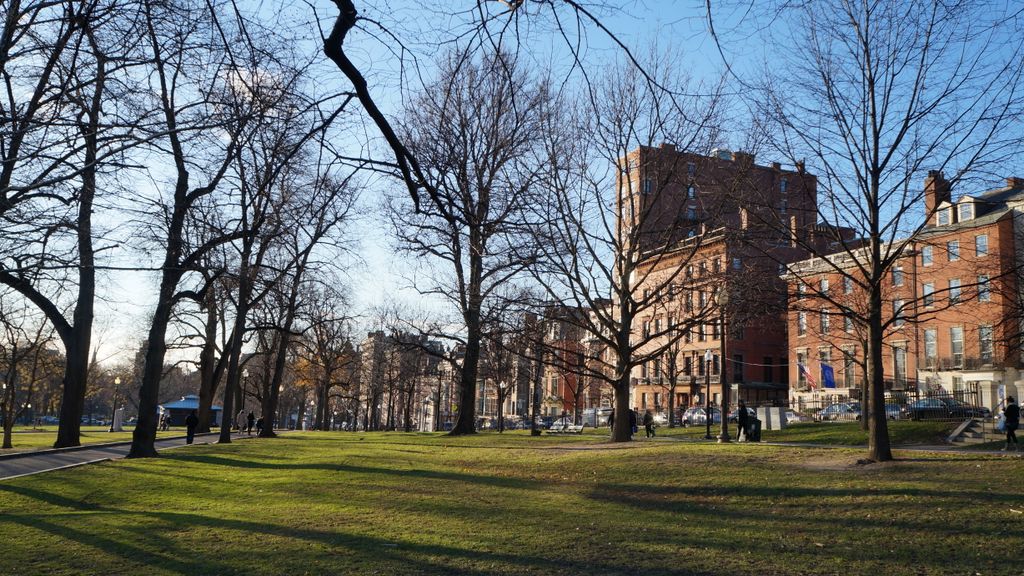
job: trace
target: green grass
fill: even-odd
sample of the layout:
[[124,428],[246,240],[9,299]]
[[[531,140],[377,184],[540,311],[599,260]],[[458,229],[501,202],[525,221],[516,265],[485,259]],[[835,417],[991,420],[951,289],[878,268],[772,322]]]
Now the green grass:
[[1024,546],[1022,519],[1024,459],[980,454],[896,453],[903,461],[857,466],[864,450],[662,441],[609,444],[596,435],[532,438],[523,433],[485,434],[459,439],[430,434],[294,433],[275,440],[248,440],[227,445],[201,445],[169,451],[160,459],[109,462],[0,483],[0,574],[529,574],[546,575],[593,574],[877,575],[1012,574],[1020,569],[1005,562]]
[[[852,446],[867,446],[867,433],[860,430],[860,422],[833,422],[817,423],[809,422],[791,425],[783,430],[762,430],[762,440],[769,442],[790,442]],[[942,444],[958,423],[904,420],[888,422],[890,440],[895,445],[913,445]],[[657,428],[657,435],[662,436],[687,439],[703,439],[706,433],[704,426],[670,428],[666,426]],[[721,430],[721,425],[717,424],[712,427],[712,435],[717,438]],[[734,439],[738,429],[735,424],[731,424],[728,431]],[[603,428],[591,433],[608,436],[608,428]],[[641,427],[638,436],[642,437],[645,433]]]
[[[6,454],[51,448],[56,440],[57,426],[53,425],[38,428],[18,427],[14,428],[12,435],[12,448],[6,450],[0,449],[0,454]],[[125,427],[123,432],[108,432],[108,426],[81,426],[80,444],[92,444],[132,440],[132,427]],[[186,433],[183,428],[172,428],[171,430],[157,433],[157,437],[174,436],[181,436]]]

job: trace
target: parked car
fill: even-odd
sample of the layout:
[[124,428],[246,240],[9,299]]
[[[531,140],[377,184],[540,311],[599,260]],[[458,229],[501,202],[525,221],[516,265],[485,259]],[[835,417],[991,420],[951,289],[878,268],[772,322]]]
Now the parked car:
[[40,420],[42,424],[46,424],[50,425],[59,424],[59,418],[54,416],[46,415],[48,416],[43,416]]
[[906,417],[916,420],[926,419],[969,418],[991,418],[991,412],[988,408],[970,405],[964,403],[951,398],[943,398],[933,397],[931,398],[923,398],[907,405],[903,412]]
[[[683,426],[703,426],[707,424],[707,420],[705,408],[696,406],[688,409],[682,414],[680,421]],[[721,412],[716,408],[712,408],[712,423],[721,423]]]
[[860,418],[861,411],[859,403],[836,403],[825,407],[814,415],[814,420],[819,422],[834,421],[854,421]]
[[795,411],[791,409],[786,409],[785,414],[787,424],[792,424],[804,422],[808,422],[813,421],[811,417],[801,413]]
[[[750,407],[746,407],[748,415],[748,420],[752,421],[752,420],[757,418],[756,410]],[[737,422],[738,418],[738,410],[734,410],[729,413],[728,420],[730,422]]]
[[563,429],[568,427],[574,425],[572,417],[562,417],[555,420],[546,428],[551,429]]

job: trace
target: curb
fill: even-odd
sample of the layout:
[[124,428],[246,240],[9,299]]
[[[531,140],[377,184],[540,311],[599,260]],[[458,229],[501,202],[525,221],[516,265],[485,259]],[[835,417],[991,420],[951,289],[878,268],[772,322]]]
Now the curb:
[[[13,453],[0,455],[0,461],[9,460],[27,457],[40,456],[73,452],[94,449],[99,449],[133,444],[131,439],[124,441],[87,444],[79,446],[62,448],[53,448]],[[170,436],[158,438],[157,441],[166,440],[184,439],[187,436],[182,435],[180,436]],[[220,434],[217,432],[210,432],[212,433],[196,434],[196,438]]]

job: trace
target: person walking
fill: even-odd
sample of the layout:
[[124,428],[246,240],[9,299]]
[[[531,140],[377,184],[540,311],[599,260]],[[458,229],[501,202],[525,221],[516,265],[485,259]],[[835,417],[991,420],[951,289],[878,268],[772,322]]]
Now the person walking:
[[1014,451],[1019,450],[1019,444],[1015,432],[1019,426],[1020,414],[1020,410],[1013,396],[1008,396],[1006,400],[1006,405],[1003,410],[1004,422],[1004,428],[1006,435],[1006,446],[1001,450],[1006,451],[1011,450],[1011,443]]
[[653,415],[650,409],[647,409],[643,417],[643,422],[645,429],[646,437],[650,438],[655,436]]
[[263,429],[264,425],[264,419],[262,416],[256,420],[256,427],[257,435],[260,435]]
[[744,400],[740,399],[738,402],[737,422],[738,424],[737,441],[744,441],[748,440],[749,430],[749,417]]
[[611,434],[614,434],[614,423],[615,415],[614,408],[610,414],[609,413],[608,420],[608,424],[610,431]]
[[196,411],[192,410],[185,420],[186,430],[186,444],[192,444],[194,440],[195,432],[199,422]]
[[246,417],[246,425],[247,435],[251,436],[255,421],[254,413],[251,410]]

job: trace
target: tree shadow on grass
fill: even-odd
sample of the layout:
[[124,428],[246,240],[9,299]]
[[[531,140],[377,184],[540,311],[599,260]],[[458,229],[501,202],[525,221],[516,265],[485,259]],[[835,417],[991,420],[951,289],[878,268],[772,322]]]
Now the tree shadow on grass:
[[[169,511],[137,511],[84,503],[50,492],[22,486],[0,485],[0,490],[31,498],[59,508],[69,508],[73,513],[3,514],[0,520],[45,531],[60,539],[71,540],[134,563],[150,566],[179,574],[249,574],[264,570],[275,571],[273,565],[252,566],[246,563],[276,560],[282,565],[306,570],[344,573],[351,565],[333,565],[331,561],[368,563],[382,573],[455,574],[473,575],[523,573],[549,574],[558,573],[636,574],[637,568],[634,564],[621,564],[598,558],[555,558],[524,552],[507,553],[438,544],[388,540],[376,536],[243,520],[211,517],[199,514]],[[188,542],[177,542],[161,535],[196,528],[218,531],[227,530],[250,536],[294,539],[344,549],[350,556],[336,557],[314,547],[300,544],[281,552],[286,558],[261,558],[267,551],[238,549],[238,544],[231,545],[216,559],[210,559],[211,553],[187,548]],[[134,543],[70,527],[51,520],[57,516],[87,522],[89,517],[83,511],[99,514],[115,514],[129,526]],[[666,567],[663,574],[702,576],[708,573]],[[148,526],[144,519],[158,520],[163,526]],[[115,565],[112,570],[128,570],[128,566]],[[245,557],[242,561],[232,559],[232,555]],[[101,571],[108,569],[98,564],[94,569]],[[60,558],[60,551],[54,551],[55,558]]]
[[216,466],[223,466],[252,469],[281,470],[319,470],[355,474],[384,475],[405,478],[471,483],[496,487],[529,490],[536,489],[544,484],[538,482],[519,478],[471,474],[448,471],[431,470],[416,468],[402,469],[362,466],[338,463],[283,463],[231,458],[217,455],[197,454],[177,454],[170,457],[176,460]]

